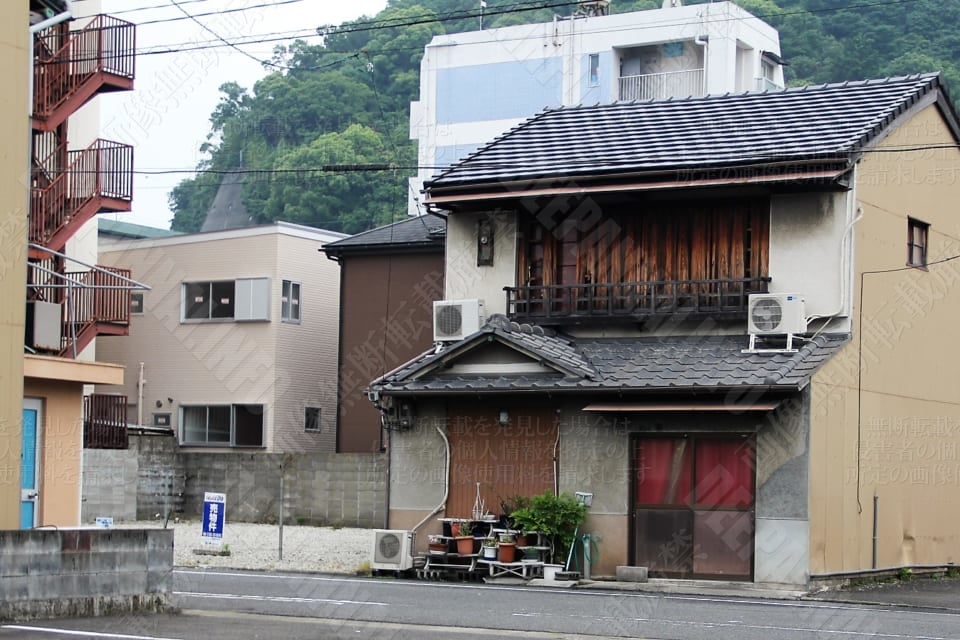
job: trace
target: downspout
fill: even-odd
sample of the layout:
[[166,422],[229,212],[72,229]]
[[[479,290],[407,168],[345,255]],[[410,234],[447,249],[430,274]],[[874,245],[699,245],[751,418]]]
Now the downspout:
[[426,516],[411,529],[415,532],[438,513],[445,509],[449,493],[449,480],[450,470],[451,450],[449,440],[447,436],[443,431],[439,420],[436,429],[438,433],[444,441],[445,451],[444,494],[439,504]]
[[708,42],[704,36],[698,32],[694,39],[694,44],[703,47],[703,72],[702,87],[703,95],[707,95],[707,85],[709,76],[708,73],[708,51],[707,46]]
[[144,387],[145,383],[144,376],[144,369],[145,363],[140,361],[139,366],[139,373],[137,387],[138,392],[137,401],[137,426],[144,426],[143,417],[143,407]]
[[825,317],[827,320],[814,336],[819,335],[829,325],[830,321],[841,314],[852,306],[850,280],[852,274],[847,275],[852,263],[852,252],[849,247],[851,242],[853,228],[863,217],[862,208],[857,205],[856,190],[856,169],[854,169],[854,177],[849,195],[847,210],[847,223],[842,234],[840,246],[840,263],[839,302],[836,310],[829,313],[809,317],[808,322]]
[[559,412],[556,412],[555,425],[557,434],[554,446],[553,455],[554,487],[554,495],[559,495],[559,454],[560,432],[560,421]]

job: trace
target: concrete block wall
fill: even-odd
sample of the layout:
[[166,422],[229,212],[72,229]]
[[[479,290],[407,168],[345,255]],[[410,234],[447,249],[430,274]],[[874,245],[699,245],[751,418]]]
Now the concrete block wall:
[[280,478],[283,473],[284,521],[290,524],[330,525],[371,528],[384,526],[386,515],[385,457],[380,455],[319,453],[302,454],[227,453],[181,453],[180,457],[186,478],[184,489],[184,515],[189,518],[200,516],[204,492],[222,492],[227,494],[227,519],[242,522],[277,522],[280,511]]
[[167,515],[196,519],[200,517],[204,492],[222,492],[227,494],[227,519],[236,522],[276,522],[279,517],[281,466],[284,480],[284,521],[289,524],[331,525],[369,528],[384,527],[386,522],[386,456],[379,454],[337,454],[333,453],[271,454],[261,452],[181,452],[173,436],[139,435],[131,433],[129,449],[124,451],[85,450],[83,521],[91,524],[97,516],[112,516],[116,522],[124,520],[157,520]]
[[85,449],[83,456],[84,467],[82,488],[81,523],[93,522],[97,516],[109,516],[118,521],[136,519],[137,492],[138,480],[138,459],[125,450],[103,449]]
[[174,530],[66,529],[54,531],[35,529],[16,531],[0,531],[0,621],[132,613],[162,612],[171,610]]

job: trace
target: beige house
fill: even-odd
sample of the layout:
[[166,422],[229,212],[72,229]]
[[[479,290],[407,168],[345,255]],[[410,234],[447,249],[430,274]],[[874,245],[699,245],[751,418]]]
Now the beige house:
[[586,528],[594,545],[592,574],[612,574],[619,565],[645,566],[656,576],[754,581],[805,588],[819,580],[871,570],[955,565],[960,559],[960,348],[956,330],[960,309],[960,237],[956,212],[960,126],[939,74],[929,74],[792,89],[543,111],[428,182],[426,205],[447,215],[445,300],[434,309],[435,347],[371,384],[367,394],[385,411],[390,432],[390,528],[440,532],[435,516],[470,517],[472,504],[549,490],[593,494]]
[[173,429],[183,447],[248,448],[273,452],[335,451],[339,275],[337,266],[318,250],[326,243],[346,237],[340,234],[282,222],[271,225],[149,239],[101,241],[101,261],[115,267],[135,267],[152,290],[134,297],[130,339],[102,338],[98,343],[100,358],[126,366],[129,372],[123,387],[99,387],[98,391],[123,393],[129,398],[128,423]]

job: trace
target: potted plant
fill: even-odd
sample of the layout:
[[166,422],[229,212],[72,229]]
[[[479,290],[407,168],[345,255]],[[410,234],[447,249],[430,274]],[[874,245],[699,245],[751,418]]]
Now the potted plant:
[[473,553],[474,549],[474,538],[472,534],[473,524],[470,520],[461,520],[457,529],[457,533],[455,537],[457,545],[457,552],[461,555],[469,555]]
[[481,558],[487,560],[497,560],[498,548],[497,540],[491,536],[483,539],[481,550]]
[[511,563],[515,561],[516,555],[516,546],[515,537],[511,534],[500,534],[498,546],[498,561],[505,563]]
[[572,495],[564,493],[559,496],[547,491],[531,498],[528,506],[515,510],[511,515],[515,526],[527,532],[537,531],[550,548],[549,559],[554,562],[558,559],[565,560],[567,552],[572,544],[577,527],[585,521],[587,508]]
[[443,554],[447,552],[448,548],[447,542],[440,534],[432,534],[428,536],[428,549],[430,554]]

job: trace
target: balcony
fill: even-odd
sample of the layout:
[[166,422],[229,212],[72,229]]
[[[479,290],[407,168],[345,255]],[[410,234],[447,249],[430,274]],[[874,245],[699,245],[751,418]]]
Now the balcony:
[[749,293],[767,293],[770,277],[755,278],[657,281],[622,283],[597,283],[574,285],[557,285],[506,287],[507,315],[514,321],[541,324],[572,324],[616,320],[645,321],[653,318],[672,316],[734,320],[746,319]]
[[127,416],[127,396],[122,395],[102,394],[94,393],[83,397],[83,447],[89,449],[128,449]]
[[69,32],[65,24],[53,27],[36,36],[34,42],[34,83],[33,128],[42,131],[52,131],[99,92],[132,90],[135,72],[135,24],[100,14],[93,18],[83,29]]
[[[133,146],[102,140],[97,140],[89,148],[67,153],[66,169],[58,171],[56,162],[40,162],[35,164],[32,179],[31,210],[29,234],[30,242],[61,252],[67,241],[84,223],[99,212],[125,212],[131,209],[133,186]],[[55,149],[50,156],[57,156],[59,152]]]
[[622,76],[619,80],[619,101],[663,100],[670,98],[684,98],[694,96],[702,96],[706,94],[704,80],[704,69],[699,68],[689,70],[665,72],[631,76]]
[[74,358],[97,336],[129,335],[131,297],[131,270],[102,266],[86,271],[67,272],[60,274],[53,268],[55,261],[49,260],[43,262],[31,262],[28,274],[28,299],[57,304],[60,308],[60,348],[57,354],[61,357]]

